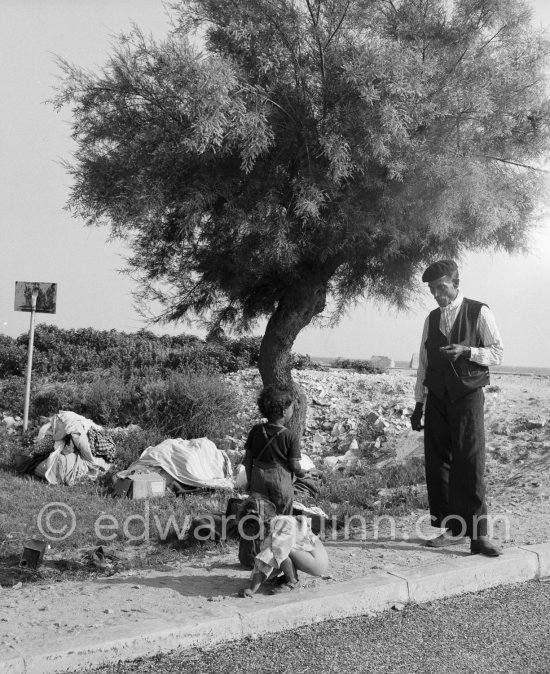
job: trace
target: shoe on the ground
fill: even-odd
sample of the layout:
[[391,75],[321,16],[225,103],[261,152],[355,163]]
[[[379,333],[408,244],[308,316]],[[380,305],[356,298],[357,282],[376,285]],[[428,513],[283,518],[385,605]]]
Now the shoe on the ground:
[[462,536],[454,536],[450,531],[446,531],[438,536],[434,538],[427,541],[425,545],[428,547],[439,548],[448,546],[461,544],[466,542],[466,538]]
[[487,537],[480,537],[477,539],[472,539],[471,541],[470,548],[471,554],[480,554],[491,557],[496,557],[502,555],[502,550],[497,544]]
[[238,593],[239,598],[249,598],[253,597],[254,594],[250,588],[241,588]]
[[298,581],[292,583],[287,582],[282,584],[275,587],[271,590],[271,594],[275,595],[278,594],[288,593],[299,587]]
[[271,578],[267,581],[267,583],[273,586],[278,586],[287,582],[287,580],[284,574],[280,574]]

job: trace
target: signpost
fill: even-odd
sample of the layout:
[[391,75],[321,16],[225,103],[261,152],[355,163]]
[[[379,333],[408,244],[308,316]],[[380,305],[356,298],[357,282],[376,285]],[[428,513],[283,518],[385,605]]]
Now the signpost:
[[32,364],[34,341],[35,315],[37,312],[44,313],[55,313],[56,309],[56,302],[57,284],[53,283],[23,282],[16,282],[15,289],[15,311],[25,311],[31,313],[29,335],[25,397],[24,404],[23,431],[27,431],[28,425]]

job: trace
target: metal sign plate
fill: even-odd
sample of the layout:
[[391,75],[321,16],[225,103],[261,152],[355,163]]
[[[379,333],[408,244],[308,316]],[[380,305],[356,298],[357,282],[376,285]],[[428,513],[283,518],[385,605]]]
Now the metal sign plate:
[[35,312],[56,314],[56,303],[57,283],[25,282],[16,282],[15,287],[15,303],[14,307],[16,311],[21,311],[32,312],[32,300],[33,290],[38,290]]

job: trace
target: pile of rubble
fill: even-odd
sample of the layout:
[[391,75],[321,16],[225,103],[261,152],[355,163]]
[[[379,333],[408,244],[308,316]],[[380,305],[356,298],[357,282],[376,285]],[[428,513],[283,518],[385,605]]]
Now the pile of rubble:
[[[308,406],[305,431],[302,441],[302,451],[310,457],[319,468],[336,469],[356,466],[364,461],[378,468],[422,454],[422,436],[410,430],[409,417],[414,406],[414,371],[404,371],[378,375],[364,374],[342,369],[328,368],[324,370],[300,370],[293,373],[294,379],[307,396]],[[248,431],[258,420],[256,399],[262,383],[259,374],[254,368],[227,375],[227,380],[234,391],[239,409],[229,435],[224,438],[222,445],[234,461],[240,459]]]

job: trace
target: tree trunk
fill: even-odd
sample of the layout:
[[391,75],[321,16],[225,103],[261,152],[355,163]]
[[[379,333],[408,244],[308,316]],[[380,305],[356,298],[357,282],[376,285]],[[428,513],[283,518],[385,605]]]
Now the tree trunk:
[[304,432],[307,407],[306,396],[293,380],[291,375],[292,363],[291,356],[293,344],[300,331],[310,323],[313,317],[319,314],[324,310],[326,302],[326,284],[322,281],[305,282],[299,287],[290,289],[283,294],[276,309],[268,321],[260,350],[259,369],[264,387],[269,385],[292,390],[295,397],[295,411],[289,425],[300,437]]

